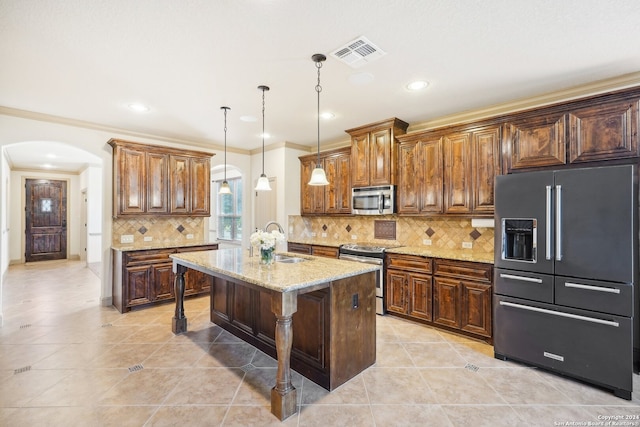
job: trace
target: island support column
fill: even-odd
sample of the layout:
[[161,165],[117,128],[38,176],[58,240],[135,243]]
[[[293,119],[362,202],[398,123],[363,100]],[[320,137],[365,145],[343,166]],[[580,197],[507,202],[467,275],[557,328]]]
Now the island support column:
[[174,267],[175,279],[174,286],[176,301],[176,305],[174,317],[172,319],[172,333],[177,334],[187,332],[187,319],[184,313],[184,302],[185,280],[185,273],[187,269],[185,266],[178,264],[174,262]]
[[282,421],[297,412],[297,392],[291,381],[290,358],[293,339],[292,320],[292,316],[297,310],[297,292],[291,292],[283,293],[273,292],[271,299],[271,308],[276,317],[275,341],[278,363],[276,380],[276,384],[271,391],[271,412]]

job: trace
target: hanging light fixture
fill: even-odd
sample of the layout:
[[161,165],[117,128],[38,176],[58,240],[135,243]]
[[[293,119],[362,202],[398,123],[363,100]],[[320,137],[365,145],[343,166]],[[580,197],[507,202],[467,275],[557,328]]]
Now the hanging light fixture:
[[271,189],[268,178],[264,172],[264,149],[265,151],[264,144],[265,132],[264,128],[265,116],[265,91],[269,91],[269,86],[261,85],[257,88],[262,91],[262,173],[259,178],[256,185],[255,190],[258,191],[270,191]]
[[320,162],[320,93],[322,90],[320,83],[320,70],[322,66],[322,62],[326,60],[326,56],[322,54],[313,54],[312,59],[315,63],[317,70],[317,84],[315,88],[317,95],[317,157],[316,168],[312,171],[311,178],[307,185],[320,186],[329,185],[325,172],[322,168]]
[[231,190],[226,177],[227,162],[226,159],[226,151],[227,129],[227,112],[231,108],[224,106],[220,108],[224,111],[224,178],[223,182],[220,187],[218,194],[231,194]]

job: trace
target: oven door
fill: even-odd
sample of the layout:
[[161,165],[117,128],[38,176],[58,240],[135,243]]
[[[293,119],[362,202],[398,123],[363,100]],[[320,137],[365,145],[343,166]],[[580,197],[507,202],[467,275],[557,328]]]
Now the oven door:
[[377,265],[378,269],[376,276],[376,313],[381,315],[385,315],[384,308],[384,296],[383,291],[384,287],[383,278],[383,260],[381,259],[368,257],[339,253],[339,259],[351,261]]

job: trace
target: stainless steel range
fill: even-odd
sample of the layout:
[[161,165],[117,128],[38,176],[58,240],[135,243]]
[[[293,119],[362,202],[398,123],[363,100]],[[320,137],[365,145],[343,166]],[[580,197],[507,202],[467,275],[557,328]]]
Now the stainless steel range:
[[339,259],[360,262],[377,265],[379,268],[376,277],[376,313],[380,315],[384,315],[384,272],[383,268],[384,262],[385,250],[394,247],[399,247],[396,245],[381,245],[362,243],[356,243],[354,244],[345,244],[340,246],[339,251]]

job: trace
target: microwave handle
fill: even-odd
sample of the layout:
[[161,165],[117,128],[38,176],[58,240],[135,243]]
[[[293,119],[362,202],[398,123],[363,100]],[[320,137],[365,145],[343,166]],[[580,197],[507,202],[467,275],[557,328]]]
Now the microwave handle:
[[378,195],[378,208],[379,214],[381,214],[383,213],[384,203],[384,196],[382,192],[381,191]]

